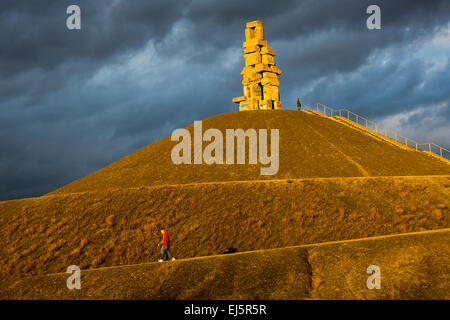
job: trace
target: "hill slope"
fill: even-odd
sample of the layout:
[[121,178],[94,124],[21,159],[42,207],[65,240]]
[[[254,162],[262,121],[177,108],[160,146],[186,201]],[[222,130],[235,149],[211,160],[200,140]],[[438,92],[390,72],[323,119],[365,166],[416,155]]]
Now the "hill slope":
[[[157,261],[160,255],[156,247],[160,240],[159,227],[167,228],[171,235],[173,252],[179,259],[217,255],[232,247],[238,252],[269,249],[446,228],[450,228],[450,164],[426,153],[405,148],[333,119],[306,112],[278,110],[223,114],[203,121],[203,132],[208,128],[228,129],[269,128],[280,129],[280,170],[276,176],[260,176],[259,165],[173,165],[170,155],[174,143],[167,137],[124,158],[97,172],[42,197],[0,202],[0,274],[6,287],[16,282],[12,290],[23,293],[25,297],[40,296],[39,289],[34,293],[20,278],[35,276],[45,282],[45,274],[63,272],[73,263],[84,270]],[[342,269],[350,268],[351,256],[358,255],[358,250],[349,249],[347,260],[337,261],[319,258],[313,266],[314,250],[289,251],[291,255],[299,257],[299,264],[293,267],[300,276],[298,284],[295,275],[288,275],[299,287],[290,293],[277,292],[271,297],[330,297],[332,291],[325,291],[324,295],[310,289],[319,281],[305,274],[308,262],[318,275],[323,267],[329,271],[343,261]],[[433,281],[432,272],[441,270],[441,255],[449,255],[449,245],[443,245],[439,254],[434,244],[440,241],[448,241],[448,237],[436,236],[431,247],[402,242],[405,250],[423,258],[419,266],[437,264],[418,278]],[[245,297],[251,290],[255,297],[265,297],[269,294],[259,278],[252,278],[255,283],[240,291],[212,294],[205,281],[200,293],[188,291],[178,292],[176,297],[216,297]],[[274,270],[287,268],[279,263],[269,264],[270,259],[286,259],[287,250],[254,257],[259,261],[255,275],[272,275]],[[131,279],[126,297],[157,297],[168,297],[163,291],[142,293]],[[218,263],[217,268],[225,278],[228,271],[235,275],[237,271],[230,264],[237,263],[237,268],[249,268],[248,264],[230,260],[224,270],[215,256],[208,264]],[[359,291],[350,290],[343,293],[335,287],[335,297],[355,297]],[[98,291],[98,297],[121,297],[119,292]],[[389,251],[388,242],[382,242],[391,258],[404,251]],[[429,250],[438,257],[436,261],[421,250]],[[192,264],[183,274],[187,274],[200,265]],[[413,289],[410,297],[419,297],[420,290]],[[394,297],[397,291],[388,291],[385,297]],[[333,277],[346,275],[335,269]],[[161,276],[156,269],[155,274],[144,277]],[[434,296],[425,288],[427,297]],[[303,283],[310,283],[306,290]]]
[[[263,250],[227,255],[180,260],[173,262],[145,264],[81,271],[81,290],[68,290],[66,286],[67,272],[0,283],[0,299],[450,299],[450,257],[447,253],[450,249],[450,229],[438,231],[417,233],[316,245],[301,246],[270,250]],[[366,272],[368,265],[376,264],[381,270],[381,289],[368,290],[366,283],[368,276]]]
[[[78,180],[50,193],[57,194],[112,188],[125,188],[166,184],[179,184],[201,182],[258,180],[263,179],[273,179],[378,176],[437,175],[450,174],[450,165],[424,152],[404,149],[368,135],[331,119],[308,113],[289,110],[268,110],[263,112],[259,111],[238,112],[223,114],[203,120],[203,132],[209,128],[218,128],[224,133],[226,129],[271,128],[280,130],[280,165],[278,173],[272,176],[261,176],[259,165],[173,165],[171,158],[171,149],[178,142],[173,142],[167,137],[148,146],[84,178]],[[193,125],[188,128],[193,138]]]
[[296,245],[450,227],[450,177],[431,176],[427,177],[397,177],[341,178],[235,182],[146,187],[131,189],[113,189],[61,195],[45,196],[39,198],[0,202],[0,240],[2,244],[0,257],[2,278],[10,278],[64,271],[68,265],[75,264],[84,269],[125,264],[134,264],[157,260],[161,253],[155,248],[160,239],[158,225],[164,226],[170,231],[173,244],[173,253],[179,258],[185,258],[218,254],[231,247],[241,251],[274,248]]

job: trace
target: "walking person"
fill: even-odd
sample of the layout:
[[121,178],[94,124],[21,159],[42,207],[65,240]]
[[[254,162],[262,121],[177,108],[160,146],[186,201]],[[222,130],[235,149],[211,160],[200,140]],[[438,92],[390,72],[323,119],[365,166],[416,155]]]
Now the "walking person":
[[161,250],[162,255],[162,259],[157,260],[160,262],[161,262],[165,261],[169,259],[169,252],[172,257],[172,261],[176,260],[175,259],[175,258],[171,252],[170,249],[170,241],[169,236],[167,231],[163,229],[160,229],[162,236],[163,234],[163,238],[162,240],[158,245],[157,247],[159,247],[159,245],[162,245]]

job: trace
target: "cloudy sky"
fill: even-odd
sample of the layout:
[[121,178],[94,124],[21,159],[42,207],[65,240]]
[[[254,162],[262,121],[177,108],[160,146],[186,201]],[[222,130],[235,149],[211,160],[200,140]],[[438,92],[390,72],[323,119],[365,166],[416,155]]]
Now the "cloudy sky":
[[[240,71],[244,65],[242,46],[246,21],[262,20],[269,45],[277,52],[276,63],[284,71],[280,78],[280,93],[284,108],[296,109],[296,97],[301,97],[303,105],[310,105],[319,102],[335,108],[343,106],[420,142],[431,141],[450,148],[450,1],[348,1],[296,0],[286,1],[220,0],[149,0],[33,1],[1,0],[0,5],[0,200],[38,196],[85,176],[130,153],[168,135],[175,129],[216,114],[235,111],[236,107],[230,100],[242,94]],[[81,30],[68,30],[66,26],[66,9],[71,3],[81,7]],[[381,9],[381,30],[368,30],[366,26],[366,7],[376,3]]]

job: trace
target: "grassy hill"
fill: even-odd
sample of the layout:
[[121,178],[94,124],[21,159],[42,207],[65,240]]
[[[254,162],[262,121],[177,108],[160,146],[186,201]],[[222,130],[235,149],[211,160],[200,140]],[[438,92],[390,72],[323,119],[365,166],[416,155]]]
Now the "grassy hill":
[[[161,256],[156,246],[160,239],[159,228],[164,227],[170,231],[174,255],[180,259],[208,257],[210,266],[217,262],[217,274],[226,278],[228,270],[220,265],[221,261],[227,261],[230,274],[236,274],[231,264],[239,262],[215,257],[231,247],[239,252],[276,249],[281,251],[260,252],[253,269],[256,275],[278,279],[275,271],[286,267],[278,262],[270,267],[267,259],[286,259],[287,247],[450,228],[450,167],[448,163],[426,153],[401,146],[334,119],[307,112],[276,110],[224,114],[203,120],[203,129],[250,128],[278,128],[280,132],[280,170],[275,176],[260,176],[259,165],[173,165],[170,156],[174,143],[168,136],[88,176],[41,197],[0,202],[0,274],[3,288],[14,286],[15,294],[0,289],[0,297],[37,297],[44,293],[34,292],[19,279],[55,279],[44,275],[66,271],[67,266],[74,264],[85,270],[154,262]],[[441,256],[437,253],[435,261],[427,256],[437,250],[434,243],[448,240],[448,236],[435,236],[432,247],[411,243],[389,253],[389,257],[402,257],[402,249],[425,258],[414,262],[427,269],[426,276],[417,277],[420,285],[425,285],[433,271],[440,271]],[[330,273],[336,262],[322,258],[311,264],[315,255],[308,249],[289,249],[293,255],[304,257],[293,261],[291,268],[303,275],[305,259],[313,266],[315,274]],[[277,291],[272,297],[320,298],[325,297],[359,297],[353,289],[342,292],[327,283],[323,292],[299,289],[285,294]],[[144,297],[163,298],[168,296],[162,291],[140,292],[132,280],[122,296],[120,292],[96,291],[94,297]],[[255,276],[247,289],[210,295],[214,297],[269,297],[268,286],[257,287],[259,283]],[[358,264],[357,256],[362,254],[354,245],[343,245],[339,248],[348,248],[347,264]],[[176,297],[206,297],[210,292],[205,281],[202,294],[178,292]],[[200,265],[191,264],[180,272],[180,280]],[[323,274],[320,281],[302,276],[303,281],[314,283],[332,281]],[[441,254],[450,256],[449,245],[443,245]],[[382,297],[394,297],[397,291],[391,291]],[[161,277],[156,271],[144,277]],[[418,297],[419,291],[413,289],[410,296]],[[345,275],[336,268],[334,277]],[[387,242],[383,240],[385,250],[390,250]],[[292,282],[297,284],[295,276],[289,275]],[[430,290],[426,289],[428,297],[433,297]],[[403,273],[401,277],[414,277]]]
[[450,227],[450,177],[431,176],[427,177],[395,177],[339,178],[191,184],[167,186],[143,187],[131,189],[114,189],[48,196],[30,199],[0,202],[1,248],[1,276],[5,278],[57,272],[62,272],[69,264],[76,264],[83,268],[91,268],[156,261],[160,255],[155,245],[160,241],[159,226],[163,226],[170,231],[173,244],[173,252],[178,258],[183,258],[218,254],[231,247],[241,251],[275,248],[296,245]]
[[[67,290],[66,285],[67,273],[53,274],[0,283],[0,298],[13,299],[19,298],[26,299],[450,299],[450,274],[449,270],[450,260],[450,229],[435,231],[379,237],[350,241],[255,251],[236,254],[196,258],[162,263],[150,263],[119,267],[104,268],[81,271],[81,290]],[[370,264],[376,264],[381,270],[381,289],[369,290],[365,284],[369,275],[365,272]]]
[[[238,112],[223,114],[203,120],[203,132],[209,128],[216,128],[224,132],[227,128],[258,129],[263,128],[280,130],[280,163],[279,172],[272,176],[261,176],[259,165],[173,165],[171,158],[171,149],[178,142],[172,142],[168,136],[96,172],[52,192],[49,194],[58,194],[112,188],[125,188],[166,184],[179,184],[199,182],[238,181],[269,179],[381,176],[438,175],[450,174],[450,165],[424,152],[405,149],[367,135],[331,119],[304,112],[288,110],[268,110],[263,112],[259,111]],[[193,138],[193,125],[188,128]]]

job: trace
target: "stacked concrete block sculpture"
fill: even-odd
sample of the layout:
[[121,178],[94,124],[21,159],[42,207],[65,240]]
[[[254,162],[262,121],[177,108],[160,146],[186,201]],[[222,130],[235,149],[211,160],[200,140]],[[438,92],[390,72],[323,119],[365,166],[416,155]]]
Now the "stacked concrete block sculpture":
[[264,31],[262,21],[247,22],[245,31],[246,41],[243,43],[244,51],[245,66],[240,74],[243,76],[243,91],[244,95],[233,99],[233,103],[239,103],[239,111],[252,110],[281,109],[281,105],[279,93],[279,82],[278,77],[282,72],[275,64],[274,57],[276,54],[264,39]]

